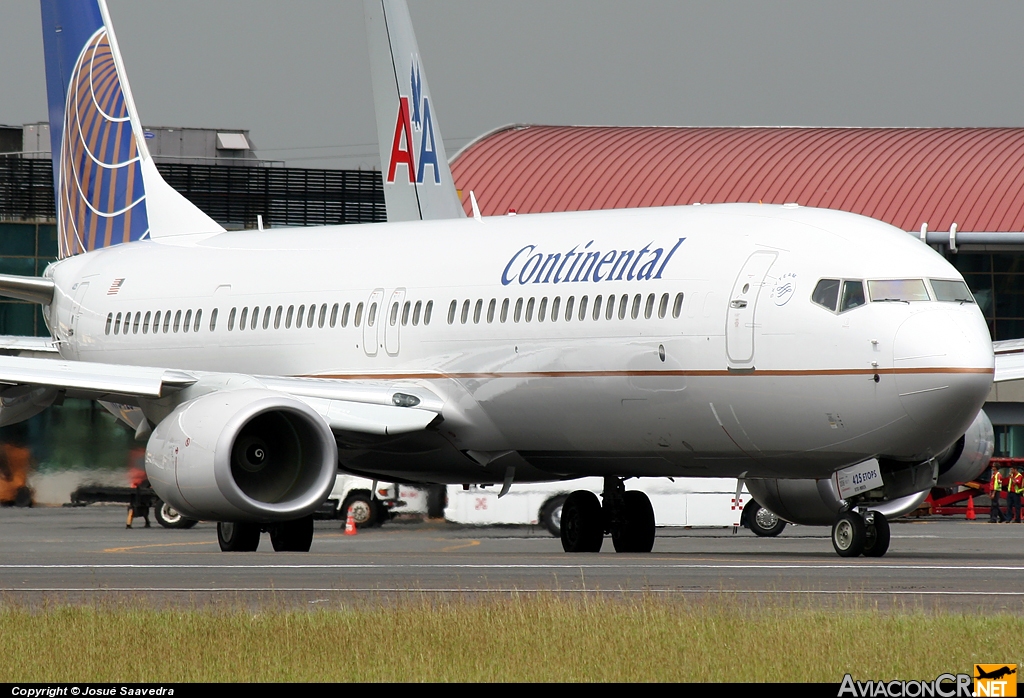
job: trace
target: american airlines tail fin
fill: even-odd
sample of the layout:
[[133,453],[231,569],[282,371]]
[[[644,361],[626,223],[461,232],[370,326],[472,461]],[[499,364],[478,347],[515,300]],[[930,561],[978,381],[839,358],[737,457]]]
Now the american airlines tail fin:
[[60,249],[61,257],[129,241],[182,234],[222,231],[220,226],[171,187],[161,178],[149,153],[104,0],[41,0],[47,90]]
[[368,36],[372,80],[388,220],[395,221],[462,218],[465,214],[453,181],[425,75],[421,67],[418,48],[408,8],[404,0],[365,0],[365,14]]

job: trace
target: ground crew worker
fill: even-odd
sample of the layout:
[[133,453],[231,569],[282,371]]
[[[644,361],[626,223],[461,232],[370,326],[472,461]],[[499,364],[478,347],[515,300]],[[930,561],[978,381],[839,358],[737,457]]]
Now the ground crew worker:
[[990,486],[990,523],[1001,523],[1007,520],[1001,509],[1001,503],[1000,499],[1003,486],[1003,477],[1000,472],[998,466],[993,465]]
[[1010,522],[1022,523],[1021,508],[1021,499],[1024,492],[1024,474],[1018,471],[1016,467],[1011,467],[1007,479],[1007,484],[1008,514]]

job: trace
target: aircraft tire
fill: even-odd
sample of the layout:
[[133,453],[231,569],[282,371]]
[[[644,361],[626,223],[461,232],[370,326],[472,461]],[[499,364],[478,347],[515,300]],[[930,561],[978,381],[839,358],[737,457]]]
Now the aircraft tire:
[[283,522],[273,525],[270,529],[270,535],[273,548],[278,552],[309,552],[314,532],[313,516],[308,516],[297,520]]
[[222,551],[227,552],[252,552],[257,550],[260,541],[261,529],[258,524],[231,522],[218,522],[217,528],[218,542]]
[[192,519],[183,515],[168,504],[158,499],[154,506],[154,516],[158,524],[165,528],[178,529],[186,529],[194,527],[198,522],[196,519]]
[[776,537],[786,528],[786,522],[769,510],[763,507],[752,499],[745,508],[746,523],[752,532],[759,537]]
[[580,490],[569,494],[562,506],[560,535],[564,551],[569,553],[588,552],[599,552],[603,544],[604,526],[601,505],[596,495],[590,491]]
[[876,511],[874,514],[874,524],[867,527],[865,544],[863,552],[863,556],[874,557],[881,557],[885,555],[890,544],[891,536],[889,523],[884,515]]
[[560,495],[550,499],[542,506],[539,517],[540,521],[551,534],[556,537],[560,537],[561,533],[561,523],[562,509],[567,496],[565,495]]
[[832,527],[832,540],[834,548],[838,555],[842,557],[855,557],[860,555],[864,550],[866,539],[866,525],[862,516],[854,511],[848,511],[839,515]]
[[618,553],[648,553],[652,551],[655,539],[655,520],[654,511],[649,498],[644,492],[633,490],[624,493],[625,515],[625,524],[612,533],[613,546]]

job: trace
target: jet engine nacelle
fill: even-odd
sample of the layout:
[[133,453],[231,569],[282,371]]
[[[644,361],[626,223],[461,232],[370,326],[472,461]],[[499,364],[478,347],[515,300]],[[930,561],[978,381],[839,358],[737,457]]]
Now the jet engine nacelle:
[[324,419],[306,404],[290,396],[265,389],[242,389],[210,393],[181,404],[157,425],[149,440],[146,452],[146,469],[151,485],[161,499],[188,517],[210,520],[266,523],[300,518],[312,514],[327,497],[335,482],[338,461],[336,440]]
[[[802,525],[833,525],[843,506],[831,478],[819,479],[770,479],[744,480],[748,491],[757,503],[789,522]],[[888,499],[866,502],[867,508],[880,512],[890,519],[901,516],[917,508],[928,497],[930,480],[924,489]]]
[[984,411],[979,411],[978,415],[965,433],[943,454],[939,456],[939,471],[937,486],[946,487],[972,480],[985,470],[994,451],[994,432],[992,424]]
[[0,393],[0,427],[18,423],[28,419],[38,414],[55,402],[57,395],[57,389],[48,387],[14,386]]

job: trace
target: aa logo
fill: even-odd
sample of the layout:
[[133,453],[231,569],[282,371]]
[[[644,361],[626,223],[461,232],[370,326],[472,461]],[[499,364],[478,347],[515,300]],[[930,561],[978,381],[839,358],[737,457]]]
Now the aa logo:
[[977,697],[986,697],[993,696],[1004,697],[1017,695],[1017,664],[974,664],[974,688],[973,695]]

